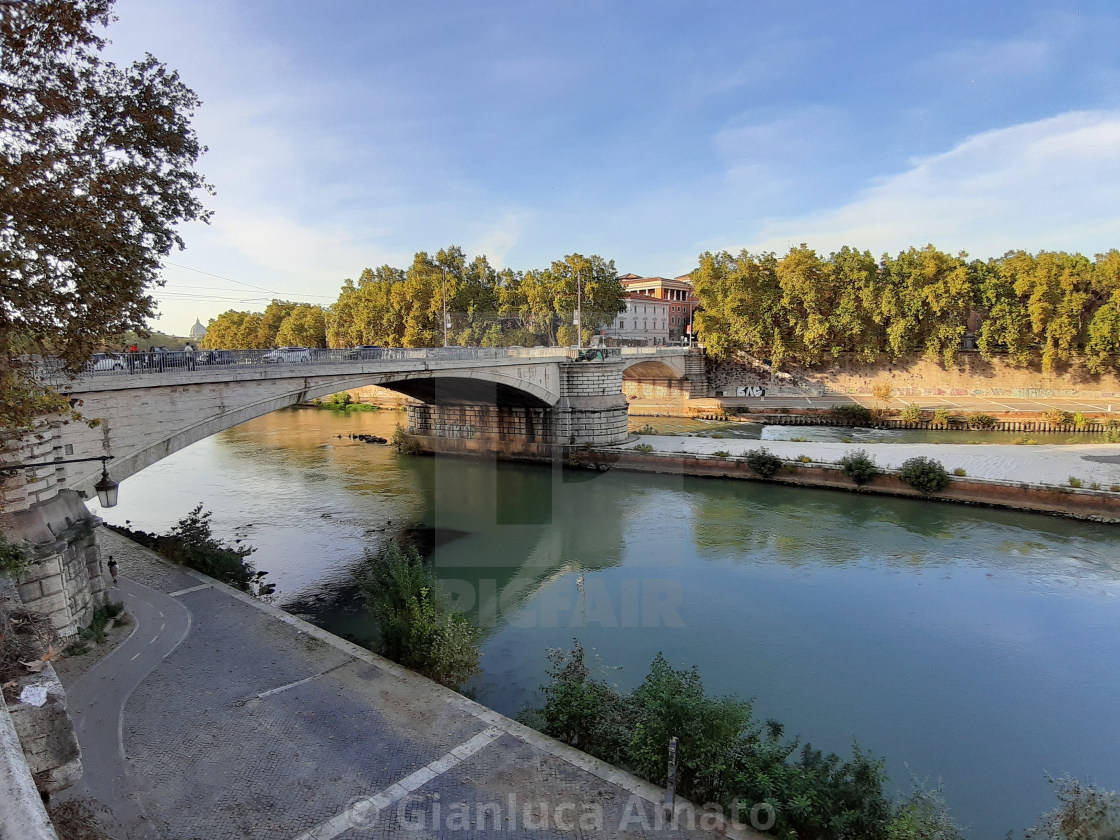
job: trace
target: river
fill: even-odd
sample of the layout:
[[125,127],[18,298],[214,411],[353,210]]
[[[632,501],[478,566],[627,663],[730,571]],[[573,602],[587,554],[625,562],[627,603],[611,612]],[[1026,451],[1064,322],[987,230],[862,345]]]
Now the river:
[[278,585],[278,604],[339,634],[362,640],[370,634],[352,582],[364,552],[409,527],[431,551],[447,591],[485,627],[481,673],[467,688],[472,697],[510,716],[540,697],[548,648],[569,646],[574,636],[595,656],[597,673],[627,690],[640,683],[659,650],[676,666],[697,666],[709,692],[753,698],[756,719],[777,718],[816,747],[848,754],[853,742],[886,759],[894,790],[909,789],[909,769],[923,778],[943,779],[951,811],[972,838],[996,838],[1029,826],[1055,803],[1046,777],[1068,773],[1112,789],[1120,787],[1120,528],[1012,512],[715,479],[570,471],[555,467],[462,459],[397,456],[390,448],[350,440],[351,432],[390,436],[403,414],[294,409],[273,413],[200,442],[122,482],[118,507],[98,513],[111,522],[164,532],[200,501],[212,512],[215,534],[255,546],[254,562]]

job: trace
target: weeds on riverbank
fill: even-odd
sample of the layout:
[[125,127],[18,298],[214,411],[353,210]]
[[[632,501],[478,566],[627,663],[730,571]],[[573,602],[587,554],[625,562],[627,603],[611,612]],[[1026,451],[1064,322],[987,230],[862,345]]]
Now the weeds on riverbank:
[[194,569],[243,591],[262,596],[272,595],[275,590],[274,584],[262,582],[267,572],[257,570],[248,557],[255,549],[248,546],[231,546],[213,536],[209,520],[213,512],[202,512],[203,505],[199,503],[166,534],[155,534],[126,527],[105,524],[108,528],[155,551],[167,559]]
[[592,678],[582,646],[576,639],[571,650],[549,650],[549,683],[544,686],[544,706],[527,710],[521,718],[542,731],[599,758],[632,771],[658,785],[666,784],[667,748],[671,737],[677,737],[677,792],[695,802],[710,802],[745,815],[758,805],[767,804],[776,818],[772,830],[775,837],[826,840],[855,837],[867,840],[960,840],[961,836],[936,789],[929,792],[919,785],[904,802],[894,803],[884,792],[883,762],[854,747],[851,759],[824,753],[785,737],[782,724],[772,719],[762,723],[753,719],[751,703],[735,697],[717,697],[707,694],[696,669],[674,669],[659,653],[643,683],[632,694],[624,694],[603,680]]
[[391,542],[375,553],[367,550],[364,569],[359,578],[359,585],[368,608],[374,617],[378,630],[377,652],[396,662],[455,690],[478,669],[480,653],[481,630],[470,622],[464,614],[450,607],[439,590],[434,568],[413,547]]

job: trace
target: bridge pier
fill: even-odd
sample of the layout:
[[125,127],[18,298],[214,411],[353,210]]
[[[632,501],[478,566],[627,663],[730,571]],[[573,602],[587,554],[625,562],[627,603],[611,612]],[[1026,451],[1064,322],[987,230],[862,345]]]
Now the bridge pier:
[[566,362],[559,365],[561,397],[555,406],[470,403],[414,403],[407,406],[408,432],[422,451],[547,461],[565,458],[568,446],[603,446],[624,442],[628,435],[628,406],[622,391],[622,363],[618,361],[591,362]]

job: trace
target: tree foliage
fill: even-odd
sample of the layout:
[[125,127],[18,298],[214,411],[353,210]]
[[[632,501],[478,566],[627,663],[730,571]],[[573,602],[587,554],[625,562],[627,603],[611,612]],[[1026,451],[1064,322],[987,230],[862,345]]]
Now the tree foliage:
[[150,55],[123,69],[101,57],[105,41],[99,30],[111,22],[113,0],[41,0],[0,6],[0,246],[0,393],[6,426],[26,426],[37,413],[60,405],[53,395],[36,387],[20,354],[49,352],[75,371],[107,338],[143,328],[156,309],[149,290],[157,284],[162,257],[184,244],[176,229],[180,222],[208,219],[197,194],[210,188],[194,167],[203,150],[189,122],[200,101],[176,74]]
[[1120,251],[1112,250],[1091,260],[1079,254],[1015,251],[985,262],[943,252],[930,245],[875,259],[867,252],[845,247],[825,258],[803,244],[780,257],[772,253],[704,253],[691,277],[703,306],[695,321],[709,353],[718,357],[742,351],[770,360],[773,364],[818,365],[847,352],[863,361],[894,360],[917,352],[946,366],[955,365],[971,316],[980,316],[976,344],[985,357],[1004,355],[1019,365],[1037,360],[1045,371],[1066,363],[1075,354],[1086,353],[1091,370],[1099,372],[1120,367]]
[[924,494],[930,494],[939,492],[949,485],[948,473],[938,460],[921,456],[915,456],[904,461],[900,469],[899,476],[905,483]]

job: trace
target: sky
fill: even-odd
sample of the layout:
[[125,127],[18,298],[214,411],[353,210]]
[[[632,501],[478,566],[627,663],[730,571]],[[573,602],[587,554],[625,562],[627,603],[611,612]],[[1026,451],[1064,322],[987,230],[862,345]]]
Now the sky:
[[782,0],[454,0],[303,0],[118,0],[108,56],[123,64],[151,51],[204,100],[193,123],[208,151],[198,165],[218,194],[205,200],[213,222],[183,227],[187,248],[167,257],[155,328],[178,335],[228,309],[261,310],[273,298],[330,305],[345,279],[382,264],[406,268],[415,253],[456,245],[501,267],[529,271],[576,252],[612,259],[621,274],[676,276],[694,269],[703,251],[784,251],[802,242],[825,254],[847,245],[879,255],[926,244],[984,259],[1015,249],[1079,251],[1090,256],[1120,246],[1120,4],[1113,0],[1078,2]]

